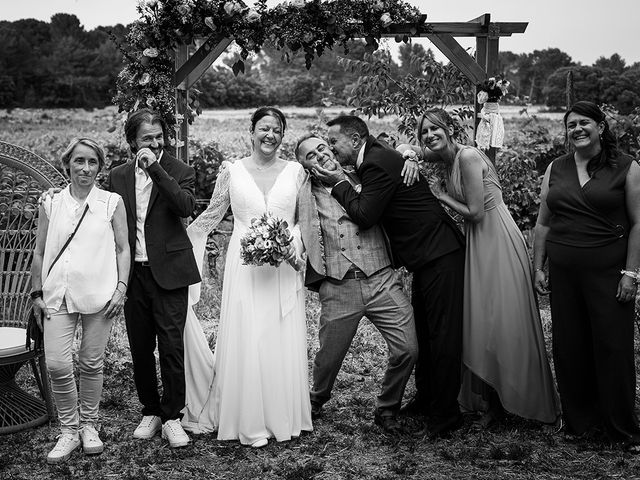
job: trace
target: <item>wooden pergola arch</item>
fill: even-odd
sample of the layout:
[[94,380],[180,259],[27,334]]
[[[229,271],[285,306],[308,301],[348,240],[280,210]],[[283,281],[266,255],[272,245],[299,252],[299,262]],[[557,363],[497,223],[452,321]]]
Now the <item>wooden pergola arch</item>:
[[[498,73],[499,39],[517,33],[524,33],[528,25],[528,22],[492,22],[488,13],[466,22],[450,22],[426,23],[427,15],[422,15],[418,24],[392,24],[382,37],[393,37],[400,35],[411,37],[426,37],[475,85]],[[212,35],[204,41],[197,51],[189,56],[189,45],[183,43],[177,47],[175,53],[174,86],[176,90],[176,113],[184,115],[187,109],[188,91],[230,44],[234,39]],[[177,140],[177,157],[188,163],[188,137],[189,133],[188,122],[182,121]],[[474,58],[459,44],[455,37],[476,37],[476,52]],[[476,125],[478,121],[479,106],[475,99]]]

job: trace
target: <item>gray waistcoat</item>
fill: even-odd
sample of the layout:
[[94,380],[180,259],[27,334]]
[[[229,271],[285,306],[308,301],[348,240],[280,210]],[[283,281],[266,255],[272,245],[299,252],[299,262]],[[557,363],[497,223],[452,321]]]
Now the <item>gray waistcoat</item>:
[[359,268],[368,276],[391,264],[382,229],[378,225],[366,230],[362,230],[352,221],[338,202],[328,192],[323,186],[313,183],[312,189],[316,202],[323,237],[326,272],[326,276],[341,280],[352,264]]

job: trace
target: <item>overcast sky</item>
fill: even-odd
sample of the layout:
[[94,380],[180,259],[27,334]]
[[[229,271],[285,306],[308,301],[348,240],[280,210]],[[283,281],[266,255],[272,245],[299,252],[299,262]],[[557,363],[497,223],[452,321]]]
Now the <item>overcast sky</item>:
[[[552,47],[558,48],[569,54],[573,60],[589,65],[602,55],[608,57],[617,52],[629,64],[640,61],[640,0],[412,0],[408,1],[428,15],[428,21],[465,21],[490,12],[493,21],[512,22],[529,22],[526,33],[500,39],[500,49],[521,53]],[[135,8],[138,0],[0,0],[0,19],[9,20],[32,18],[48,21],[53,14],[61,12],[75,14],[86,29],[90,30],[99,25],[127,24],[139,17]],[[465,48],[474,44],[460,39]],[[280,2],[268,0],[271,6]],[[252,0],[245,0],[248,5]]]

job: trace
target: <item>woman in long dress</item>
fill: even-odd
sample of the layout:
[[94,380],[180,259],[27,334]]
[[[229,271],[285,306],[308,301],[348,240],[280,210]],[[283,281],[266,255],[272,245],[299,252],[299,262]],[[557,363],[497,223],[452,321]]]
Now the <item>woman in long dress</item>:
[[547,357],[538,308],[533,287],[532,272],[525,241],[502,199],[501,188],[495,167],[480,149],[459,144],[453,138],[453,122],[444,110],[437,109],[426,112],[418,123],[418,136],[421,148],[435,152],[444,161],[448,171],[446,194],[434,179],[429,184],[440,201],[462,215],[465,221],[466,246],[463,325],[463,363],[466,369],[459,399],[465,409],[486,412],[478,424],[483,427],[488,426],[503,409],[522,417],[548,423],[556,422],[559,412],[559,402]]
[[[234,215],[234,226],[226,256],[220,317],[214,356],[209,351],[205,337],[191,308],[188,316],[185,334],[187,404],[184,411],[183,424],[187,429],[197,432],[217,430],[218,440],[239,440],[243,444],[259,447],[266,445],[268,438],[285,441],[312,429],[307,368],[306,328],[302,265],[302,246],[296,219],[297,194],[305,178],[303,168],[297,163],[280,159],[277,154],[286,125],[285,117],[279,109],[261,106],[251,118],[252,155],[232,163],[223,161],[209,207],[187,228],[197,257],[201,265],[207,235],[217,226],[230,205]],[[250,227],[252,219],[260,217],[266,212],[287,221],[294,238],[287,261],[277,267],[243,265],[240,252],[240,240]],[[192,302],[197,301],[198,291],[192,291]]]

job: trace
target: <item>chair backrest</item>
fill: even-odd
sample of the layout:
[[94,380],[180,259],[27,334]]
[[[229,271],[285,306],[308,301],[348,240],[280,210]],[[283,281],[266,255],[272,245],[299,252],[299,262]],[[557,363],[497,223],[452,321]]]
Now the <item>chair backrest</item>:
[[36,239],[39,197],[43,191],[52,187],[64,187],[67,183],[65,177],[50,163],[30,151],[8,143],[0,141],[0,326],[20,327],[25,325],[30,306],[31,276],[30,271]]

